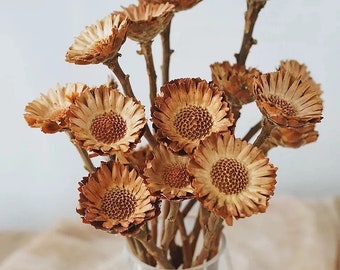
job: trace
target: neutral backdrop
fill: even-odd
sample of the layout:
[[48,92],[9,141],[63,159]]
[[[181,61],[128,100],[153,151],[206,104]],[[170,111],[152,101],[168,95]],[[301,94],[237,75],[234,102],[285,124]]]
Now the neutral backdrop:
[[[19,0],[2,0],[0,4],[1,100],[1,134],[2,150],[0,166],[0,230],[38,230],[46,228],[63,218],[80,219],[75,210],[78,198],[78,182],[86,174],[78,154],[64,134],[45,135],[40,130],[29,128],[23,118],[25,105],[59,83],[81,82],[94,86],[105,82],[110,71],[102,65],[80,66],[64,62],[65,53],[75,38],[84,28],[113,11],[138,1],[118,0],[112,1],[78,0],[69,1]],[[295,59],[307,65],[313,78],[322,85],[324,105],[323,121],[316,126],[320,134],[317,142],[298,149],[277,148],[269,153],[270,159],[278,168],[276,195],[287,194],[310,198],[340,195],[339,142],[339,95],[340,2],[329,0],[270,0],[260,14],[254,33],[259,44],[252,48],[247,64],[266,72],[274,71],[282,60]],[[172,58],[171,78],[188,77],[198,77],[211,80],[209,64],[226,60],[234,62],[234,53],[239,50],[244,22],[245,0],[204,0],[193,9],[176,14],[173,21],[171,39],[172,47],[175,51]],[[136,95],[148,107],[148,86],[143,57],[137,54],[138,45],[128,39],[123,48],[121,62],[124,69],[129,74]],[[237,130],[238,137],[244,135],[247,129],[258,121],[260,116],[255,106],[250,105],[245,108]],[[157,72],[160,66],[159,38],[155,38],[153,46]]]

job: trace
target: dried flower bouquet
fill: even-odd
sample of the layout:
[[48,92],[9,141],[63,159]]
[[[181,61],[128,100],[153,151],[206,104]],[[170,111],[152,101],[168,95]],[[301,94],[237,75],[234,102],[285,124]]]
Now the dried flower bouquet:
[[[316,141],[318,136],[314,125],[322,120],[322,103],[320,86],[312,79],[305,65],[295,60],[281,61],[276,71],[266,73],[246,66],[246,59],[251,48],[256,42],[252,35],[259,12],[266,4],[266,0],[247,0],[243,40],[234,65],[227,61],[213,63],[210,67],[212,75],[211,81],[199,78],[180,78],[169,80],[170,57],[173,52],[170,46],[170,27],[175,13],[192,8],[202,0],[139,0],[138,6],[133,4],[111,13],[91,26],[87,26],[74,41],[66,53],[66,61],[80,65],[103,64],[114,73],[107,83],[94,87],[79,83],[69,83],[63,86],[59,85],[26,106],[24,117],[30,127],[39,128],[45,133],[65,132],[79,152],[88,173],[79,183],[79,203],[77,210],[84,222],[112,234],[120,234],[126,237],[131,249],[141,261],[164,269],[187,268],[199,265],[215,256],[218,250],[224,223],[232,226],[233,220],[265,212],[270,198],[274,193],[277,168],[270,163],[266,155],[269,150],[278,146],[297,148],[305,144]],[[144,56],[149,82],[151,126],[145,115],[145,106],[138,100],[130,83],[129,78],[120,65],[120,50],[128,38],[141,46],[138,53]],[[255,101],[263,116],[259,123],[251,128],[244,138],[236,138],[234,132],[243,105]],[[153,39],[159,34],[161,38],[163,58],[161,73],[162,85],[158,90],[152,50]],[[195,217],[193,227],[189,229],[185,221],[188,216]],[[91,159],[99,156],[103,157],[100,166],[96,168]],[[202,246],[197,246],[199,236],[204,240]],[[138,147],[143,136],[147,142]],[[257,138],[250,144],[250,140],[257,134]]]

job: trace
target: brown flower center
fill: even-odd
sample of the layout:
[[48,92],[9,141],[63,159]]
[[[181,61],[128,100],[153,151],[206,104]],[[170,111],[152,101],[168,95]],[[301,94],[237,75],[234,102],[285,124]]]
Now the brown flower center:
[[289,103],[283,99],[279,98],[278,96],[272,95],[268,97],[268,101],[278,108],[283,112],[283,114],[291,116],[295,116],[296,114],[295,108]]
[[190,105],[181,109],[176,116],[174,125],[177,131],[181,136],[190,140],[202,139],[203,138],[210,133],[211,128],[213,124],[212,118],[210,114],[206,108],[199,107],[199,106]]
[[118,114],[114,112],[109,112],[111,113],[106,113],[98,116],[92,121],[90,129],[91,133],[96,139],[97,141],[102,142],[108,144],[117,142],[125,136],[127,129],[126,121]]
[[116,188],[107,191],[102,199],[102,204],[101,206],[106,215],[107,215],[112,219],[121,220],[126,219],[131,216],[134,212],[136,207],[136,203],[135,198],[130,192],[124,189],[116,187]]
[[163,179],[164,183],[165,183],[171,187],[176,188],[182,188],[188,186],[190,183],[189,175],[184,164],[172,163],[174,164],[169,165],[167,169],[164,171],[162,179]]
[[234,159],[227,158],[221,159],[214,164],[210,173],[213,185],[218,188],[220,192],[227,194],[236,194],[240,192],[247,186],[248,182],[248,175],[247,171],[241,163]]

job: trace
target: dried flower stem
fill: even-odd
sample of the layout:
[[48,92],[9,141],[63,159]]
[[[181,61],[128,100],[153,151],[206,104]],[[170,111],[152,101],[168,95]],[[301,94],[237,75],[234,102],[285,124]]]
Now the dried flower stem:
[[180,206],[180,202],[174,201],[170,201],[170,208],[167,216],[166,217],[164,221],[163,228],[163,232],[162,237],[161,246],[164,252],[168,250],[170,242],[174,239],[176,231],[176,220],[179,210]]
[[234,125],[235,127],[236,123],[240,117],[241,115],[240,110],[241,112],[242,106],[242,105],[236,103],[232,103],[231,105],[231,109],[234,117]]
[[151,242],[150,236],[146,231],[142,229],[139,233],[133,236],[136,239],[142,243],[142,244],[146,250],[156,261],[159,265],[161,267],[165,269],[174,269],[173,265],[170,262],[166,257],[166,254],[164,254],[163,250],[158,247],[157,246],[152,240]]
[[169,74],[170,62],[171,54],[175,51],[170,48],[170,33],[172,18],[169,23],[165,29],[161,34],[162,48],[163,53],[162,72],[162,84],[164,84],[168,82],[169,80]]
[[265,0],[247,0],[247,9],[245,13],[245,24],[243,38],[241,46],[239,53],[235,54],[236,59],[238,64],[243,66],[246,62],[247,57],[252,46],[253,45],[257,43],[257,42],[252,36],[252,35],[257,18],[260,11],[265,5],[267,1]]
[[274,125],[265,119],[263,121],[263,125],[262,129],[260,133],[254,142],[253,145],[260,148],[261,146],[270,135],[272,130],[275,126],[276,125]]
[[[119,81],[122,87],[125,94],[126,95],[130,97],[136,98],[133,92],[129,78],[129,75],[125,74],[121,67],[119,63],[118,58],[121,54],[117,54],[116,56],[105,62],[104,63],[115,75]],[[153,147],[157,144],[157,143],[152,133],[148,124],[146,124],[145,133],[144,131],[144,136],[147,140],[152,148]]]
[[[192,257],[195,250],[198,239],[200,233],[202,228],[200,222],[200,215],[199,213],[196,217],[194,225],[191,232],[190,231],[189,238],[190,248],[192,253],[191,255]],[[192,261],[192,258],[191,259]]]
[[158,233],[158,219],[156,218],[152,219],[151,219],[150,223],[151,229],[150,227],[150,232],[152,241],[154,241],[154,243],[157,243]]
[[117,55],[103,63],[104,64],[113,72],[119,81],[122,87],[124,92],[127,96],[136,98],[133,92],[129,78],[129,75],[125,74],[120,65],[118,59],[118,58],[122,55],[118,54]]
[[196,204],[197,200],[196,199],[193,199],[189,200],[181,212],[182,212],[184,218],[185,218],[195,204]]
[[130,249],[135,256],[140,260],[145,263],[149,263],[147,261],[146,253],[145,252],[145,248],[142,246],[140,242],[135,239],[130,237],[126,237],[127,241],[128,244]]
[[152,106],[154,102],[154,100],[155,96],[156,98],[157,92],[157,77],[154,65],[154,62],[152,52],[152,39],[151,41],[145,42],[140,43],[141,49],[138,53],[144,55],[145,60],[146,64],[146,67],[149,79],[149,90],[150,102]]
[[187,268],[190,267],[192,259],[193,253],[192,255],[192,250],[190,245],[189,238],[184,221],[184,217],[182,213],[179,210],[178,212],[176,222],[177,222],[178,230],[180,234],[182,242],[183,265],[183,268]]
[[220,228],[218,228],[214,239],[211,244],[211,249],[210,251],[207,259],[209,260],[216,256],[218,254],[221,237],[223,226],[220,226]]
[[209,258],[209,255],[211,251],[212,245],[212,244],[221,231],[221,227],[223,227],[222,222],[223,224],[223,219],[219,217],[217,217],[214,213],[210,213],[208,220],[208,222],[205,226],[204,233],[204,237],[202,249],[195,260],[192,265],[193,266],[201,265],[205,260]]
[[94,171],[95,169],[95,168],[89,156],[87,151],[78,145],[77,141],[76,141],[74,136],[72,132],[68,130],[65,131],[65,132],[68,136],[71,142],[76,148],[81,157],[84,164],[84,168],[90,173]]
[[255,124],[252,128],[251,127],[245,136],[244,136],[242,140],[244,140],[248,142],[261,128],[262,126],[262,120],[259,121],[259,122]]

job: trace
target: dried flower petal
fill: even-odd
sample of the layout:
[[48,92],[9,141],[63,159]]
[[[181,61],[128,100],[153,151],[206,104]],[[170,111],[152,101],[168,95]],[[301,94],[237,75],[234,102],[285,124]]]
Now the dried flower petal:
[[298,148],[306,144],[314,142],[318,139],[318,131],[315,130],[315,125],[309,125],[299,128],[286,128],[277,126],[272,130],[270,135],[267,139],[263,145],[261,145],[261,149],[266,152],[272,148],[278,146],[286,147],[291,148]]
[[126,39],[126,33],[128,28],[129,22],[125,16],[117,14],[111,14],[97,21],[96,24],[86,27],[75,40],[69,49],[66,55],[66,61],[72,63],[82,65],[103,63],[116,55],[125,41]]
[[159,199],[150,195],[142,179],[134,169],[130,169],[128,165],[123,165],[117,162],[102,162],[100,167],[83,179],[79,184],[79,193],[80,191],[79,204],[77,211],[82,217],[84,223],[90,224],[97,228],[113,234],[121,233],[119,234],[130,236],[138,232],[140,227],[147,221],[158,216],[160,212],[159,205]]
[[166,148],[164,145],[161,144],[153,149],[153,158],[149,160],[143,174],[145,178],[148,187],[152,194],[164,197],[169,200],[179,200],[189,198],[193,196],[193,189],[191,185],[191,177],[187,170],[187,165],[189,161],[189,157],[186,155],[179,155]]
[[167,83],[161,87],[161,93],[155,98],[153,107],[151,108],[152,120],[156,130],[157,139],[167,144],[169,148],[176,152],[183,151],[190,154],[200,142],[202,140],[214,132],[226,132],[232,128],[234,120],[228,104],[223,95],[216,85],[207,82],[199,78],[184,78],[174,80]]
[[124,164],[129,164],[129,165],[134,167],[138,172],[143,172],[144,169],[146,165],[146,161],[151,155],[152,157],[152,152],[151,148],[148,144],[143,146],[142,146],[137,149],[132,149],[134,150],[125,153],[121,152],[116,154],[116,159],[120,162]]
[[254,68],[246,69],[244,65],[240,65],[236,64],[232,65],[227,61],[220,63],[216,62],[210,66],[212,73],[212,78],[213,82],[217,84],[226,94],[232,103],[236,103],[240,105],[249,103],[255,100],[252,89],[254,77],[261,75],[260,71]]
[[294,79],[288,72],[280,71],[264,74],[255,79],[254,86],[254,93],[256,97],[256,102],[263,115],[272,123],[284,127],[301,127],[319,122],[321,121],[322,117],[321,115],[323,107],[319,89],[315,84],[312,84],[307,81],[302,82],[300,79]]
[[84,149],[105,154],[114,154],[118,151],[126,152],[135,146],[142,135],[146,123],[144,107],[137,101],[134,98],[126,97],[115,89],[103,85],[99,87],[91,89],[78,97],[74,105],[70,107],[72,115],[70,118],[70,127],[77,141]]
[[175,10],[176,12],[189,9],[193,7],[197,4],[203,0],[139,0],[139,3],[144,4],[149,3],[162,4],[169,3],[175,6]]
[[204,207],[225,219],[227,225],[232,225],[233,221],[233,217],[237,219],[250,216],[257,213],[265,212],[268,205],[268,200],[273,194],[276,181],[276,168],[270,163],[261,150],[246,142],[236,138],[228,132],[223,134],[213,134],[204,140],[196,149],[188,165],[188,169],[194,178],[192,185],[194,188],[196,197],[200,200]]
[[123,7],[123,12],[119,12],[128,17],[131,22],[128,28],[127,35],[131,39],[138,42],[148,42],[154,39],[156,35],[163,31],[172,19],[174,12],[174,6],[168,3],[160,4],[152,4],[147,3],[143,4],[139,4],[138,6],[132,4],[127,7]]
[[25,108],[25,112],[24,117],[29,126],[35,128],[40,128],[45,133],[55,133],[67,128],[68,124],[68,111],[71,104],[73,104],[77,96],[81,93],[90,88],[86,85],[81,83],[69,83],[64,86],[58,85],[54,88],[49,90],[47,95],[41,93],[41,97],[27,104]]

